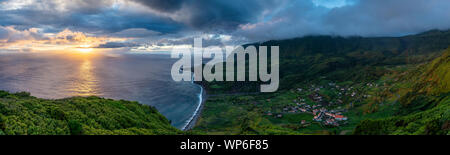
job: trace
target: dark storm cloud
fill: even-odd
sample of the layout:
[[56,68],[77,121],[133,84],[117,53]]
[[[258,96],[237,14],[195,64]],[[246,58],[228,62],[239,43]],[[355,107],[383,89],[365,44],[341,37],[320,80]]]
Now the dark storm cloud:
[[254,1],[250,0],[243,1],[239,0],[219,1],[215,1],[212,0],[208,1],[203,1],[201,2],[197,1],[191,5],[190,5],[188,10],[191,12],[187,23],[197,28],[213,28],[211,29],[219,28],[232,29],[236,28],[240,24],[242,24],[250,22],[254,22],[261,12],[263,8],[261,2]]
[[167,18],[149,14],[125,13],[120,13],[113,10],[109,11],[105,11],[101,13],[93,15],[78,14],[72,14],[70,19],[75,19],[77,20],[69,23],[72,25],[66,25],[75,28],[82,28],[93,29],[113,33],[133,28],[142,28],[153,31],[163,33],[173,33],[179,31],[183,26],[178,23],[171,20]]
[[118,13],[113,10],[106,10],[96,14],[86,14],[79,12],[68,14],[55,14],[51,12],[32,10],[21,10],[19,11],[0,11],[0,18],[5,20],[0,21],[1,25],[13,25],[25,27],[46,27],[50,26],[53,28],[61,30],[67,28],[84,31],[116,32],[132,28],[146,28],[146,29],[164,33],[169,33],[177,31],[183,26],[167,18],[143,14],[136,14]]
[[105,34],[112,33],[134,28],[143,28],[152,31],[163,33],[173,33],[178,31],[184,26],[170,19],[171,18],[146,13],[121,11],[111,7],[112,1],[103,0],[77,0],[73,1],[66,1],[70,4],[65,5],[65,11],[54,9],[60,7],[52,1],[40,1],[35,7],[29,6],[18,9],[6,10],[0,10],[0,25],[7,26],[12,25],[19,29],[26,29],[34,27],[41,28],[49,32],[56,32],[68,28],[74,30],[86,32],[92,32]]
[[262,1],[260,0],[171,0],[171,5],[166,4],[170,1],[160,0],[134,0],[143,4],[152,9],[166,13],[173,14],[175,19],[195,29],[199,29],[207,31],[225,31],[234,30],[238,25],[256,21],[263,11],[278,2],[271,0]]
[[150,7],[156,10],[163,12],[171,12],[179,10],[184,2],[186,2],[183,0],[132,0],[138,2],[142,4]]

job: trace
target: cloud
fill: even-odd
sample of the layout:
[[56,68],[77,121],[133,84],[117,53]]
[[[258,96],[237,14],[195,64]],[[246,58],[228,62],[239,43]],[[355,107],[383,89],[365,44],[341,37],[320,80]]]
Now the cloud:
[[54,35],[52,35],[47,39],[48,41],[48,43],[57,44],[89,44],[87,45],[102,43],[100,42],[104,42],[108,39],[104,37],[96,37],[88,36],[82,32],[75,32],[68,29],[66,29]]
[[[91,36],[82,32],[73,31],[66,29],[60,32],[54,33],[44,33],[40,30],[36,28],[32,28],[23,30],[19,30],[11,26],[7,27],[0,26],[0,49],[10,51],[24,51],[25,48],[28,51],[37,51],[41,50],[54,51],[58,51],[71,50],[82,47],[85,48],[91,48],[103,45],[109,42],[122,42],[127,40],[122,38]],[[131,46],[130,42],[125,44]]]
[[232,34],[238,36],[242,36],[254,41],[261,41],[275,39],[283,39],[308,35],[333,35],[350,36],[354,35],[363,36],[398,36],[417,33],[433,29],[441,29],[445,30],[450,28],[450,16],[447,12],[450,8],[450,2],[446,1],[434,0],[425,1],[421,0],[396,0],[390,1],[368,0],[360,0],[349,2],[344,5],[331,4],[327,5],[325,0],[321,2],[325,4],[318,5],[309,1],[296,1],[285,6],[279,11],[270,13],[272,18],[266,21],[261,20],[255,23],[240,24],[239,29]]
[[149,30],[142,28],[131,28],[122,31],[113,33],[108,36],[112,36],[126,38],[141,38],[154,36],[162,34],[160,32],[156,32],[156,31]]
[[171,5],[167,4],[170,1],[160,0],[133,0],[141,3],[154,10],[170,14],[169,16],[174,20],[185,24],[195,29],[200,29],[206,31],[226,31],[233,30],[240,24],[251,22],[255,21],[263,11],[277,2],[273,0],[259,1],[261,0],[226,0],[228,1],[218,0],[171,0]]
[[56,32],[68,28],[74,30],[92,33],[97,33],[102,34],[113,33],[133,28],[140,28],[162,33],[174,33],[179,31],[184,26],[167,17],[161,16],[143,11],[137,11],[131,8],[136,6],[129,5],[127,1],[119,0],[80,0],[66,1],[62,0],[54,1],[29,0],[31,3],[21,3],[15,0],[10,0],[2,3],[0,10],[0,25],[6,25],[25,28],[38,27],[42,27],[44,31]]
[[11,43],[23,40],[39,40],[44,38],[44,36],[38,33],[39,29],[33,28],[25,30],[17,30],[13,27],[9,26],[6,27],[0,26],[0,43],[4,43],[3,44],[7,43]]
[[108,43],[101,44],[94,48],[116,48],[131,47],[135,47],[140,46],[140,44],[128,42],[106,42]]
[[395,35],[401,35],[421,32],[433,29],[450,29],[450,15],[448,11],[450,8],[450,1],[432,0],[425,1],[421,0],[401,0],[391,1],[365,0],[354,5],[337,9],[331,10],[324,19],[324,25],[331,25],[332,30],[341,35],[355,35],[372,36]]
[[168,1],[150,0],[134,0],[145,5],[149,8],[161,13],[175,21],[179,22],[196,30],[206,33],[227,34],[231,34],[237,38],[243,37],[250,41],[261,41],[275,39],[282,39],[316,34],[349,36],[349,35],[372,36],[396,36],[417,33],[432,29],[446,29],[450,28],[450,14],[445,12],[450,9],[450,3],[446,1],[436,0],[425,1],[421,0],[396,0],[390,1],[368,0],[306,0],[302,1],[288,0],[275,1],[269,0],[264,1],[256,0],[248,0],[244,1],[236,0],[222,1],[218,0],[198,1],[194,0],[176,1],[170,3],[174,5],[166,5]]
[[194,43],[194,39],[197,38],[201,38],[202,40],[202,45],[203,47],[216,46],[225,46],[229,44],[231,40],[232,41],[234,41],[230,38],[233,37],[228,35],[210,34],[205,34],[201,35],[193,35],[181,38],[171,39],[164,38],[157,41],[155,45],[159,46],[163,46],[182,45],[193,45]]
[[[204,37],[204,45],[241,44],[250,42],[299,37],[307,35],[337,35],[348,36],[352,35],[369,36],[397,36],[416,33],[432,29],[450,29],[450,23],[450,2],[442,0],[392,0],[388,1],[372,0],[249,0],[109,0],[56,0],[52,1],[38,0],[2,0],[0,4],[0,39],[3,44],[24,40],[53,41],[58,40],[46,34],[56,34],[68,29],[73,32],[81,32],[85,37],[104,38],[101,42],[97,42],[97,46],[112,47],[130,46],[134,43],[139,44],[192,44],[194,37]],[[70,36],[64,40],[79,43]],[[122,40],[108,40],[112,38],[121,38]]]
[[184,2],[183,0],[132,0],[137,2],[150,7],[158,11],[165,12],[173,12],[179,10]]

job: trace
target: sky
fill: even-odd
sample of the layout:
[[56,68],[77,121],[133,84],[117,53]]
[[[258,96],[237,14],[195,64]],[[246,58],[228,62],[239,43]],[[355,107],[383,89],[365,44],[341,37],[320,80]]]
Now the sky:
[[298,37],[309,35],[369,36],[399,36],[418,33],[433,29],[446,30],[450,28],[450,1],[444,0],[0,0],[0,51],[21,52],[52,51],[63,51],[70,50],[87,52],[94,49],[110,51],[161,51],[168,50],[174,45],[193,45],[193,38],[203,37],[203,46],[237,45],[247,43]]

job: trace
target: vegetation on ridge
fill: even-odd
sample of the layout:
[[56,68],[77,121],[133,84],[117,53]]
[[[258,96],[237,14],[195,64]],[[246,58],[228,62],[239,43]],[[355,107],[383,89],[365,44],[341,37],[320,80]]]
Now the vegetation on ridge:
[[169,121],[154,108],[149,106],[130,101],[106,99],[95,97],[76,97],[53,100],[36,98],[25,92],[15,93],[9,93],[4,91],[0,91],[0,135],[95,135],[142,135],[181,134],[181,131],[170,125]]

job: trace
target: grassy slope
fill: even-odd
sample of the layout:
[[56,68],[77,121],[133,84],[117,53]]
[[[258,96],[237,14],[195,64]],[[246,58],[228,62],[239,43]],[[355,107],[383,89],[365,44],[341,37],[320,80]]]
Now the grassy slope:
[[[442,56],[433,61],[429,64],[422,66],[417,70],[408,74],[402,75],[400,83],[409,83],[413,87],[406,87],[406,93],[400,99],[401,109],[396,113],[399,115],[380,119],[367,119],[358,124],[355,130],[354,134],[450,134],[450,74],[449,70],[450,66],[450,50],[447,50]],[[405,91],[400,89],[396,91]]]
[[130,101],[105,99],[97,97],[76,97],[54,100],[42,99],[30,96],[28,93],[19,93],[11,94],[4,91],[0,91],[0,134],[13,135],[76,135],[80,134],[87,135],[113,135],[144,134],[148,135],[159,134],[181,134],[181,131],[171,126],[168,120],[154,108],[149,106]]

